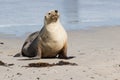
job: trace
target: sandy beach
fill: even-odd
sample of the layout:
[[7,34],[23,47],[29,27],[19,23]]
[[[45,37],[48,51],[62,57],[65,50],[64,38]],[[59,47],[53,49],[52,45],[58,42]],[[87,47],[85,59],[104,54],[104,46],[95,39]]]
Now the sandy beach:
[[52,64],[52,63],[56,63],[60,61],[62,60],[60,59],[48,59],[30,60],[26,60],[29,58],[21,57],[13,57],[16,53],[20,52],[23,43],[26,38],[25,36],[24,38],[12,37],[12,38],[8,35],[2,34],[4,35],[0,35],[0,60],[7,64],[14,64],[10,66],[4,66],[0,65],[0,80],[119,80],[120,78],[120,34],[120,26],[112,26],[110,27],[94,27],[90,29],[84,30],[67,31],[68,33],[68,56],[75,56],[75,58],[67,60],[62,59],[64,60],[61,61],[65,61],[78,64],[78,65],[73,66],[71,65],[55,66],[49,67],[24,67],[26,66],[30,63],[44,62]]

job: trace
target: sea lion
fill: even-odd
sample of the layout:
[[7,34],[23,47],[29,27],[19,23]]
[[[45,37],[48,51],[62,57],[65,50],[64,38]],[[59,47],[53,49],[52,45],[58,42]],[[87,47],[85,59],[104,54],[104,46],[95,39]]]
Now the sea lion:
[[67,34],[61,23],[59,19],[60,15],[58,11],[59,10],[52,10],[50,11],[45,15],[44,20],[44,25],[41,30],[33,33],[28,37],[23,45],[21,52],[22,55],[28,57],[32,57],[39,56],[39,58],[54,58],[56,57],[65,59],[69,58],[67,56]]

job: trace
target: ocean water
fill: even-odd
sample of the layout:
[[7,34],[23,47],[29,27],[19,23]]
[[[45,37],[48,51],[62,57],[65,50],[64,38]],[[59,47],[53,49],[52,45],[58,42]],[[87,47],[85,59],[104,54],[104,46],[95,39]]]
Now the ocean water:
[[11,34],[13,34],[17,36],[21,36],[29,32],[32,32],[40,30],[43,25],[44,21],[44,16],[49,10],[58,9],[61,15],[60,17],[61,21],[66,30],[71,30],[86,29],[95,26],[99,27],[102,26],[109,26],[120,25],[120,0],[0,0],[0,33]]

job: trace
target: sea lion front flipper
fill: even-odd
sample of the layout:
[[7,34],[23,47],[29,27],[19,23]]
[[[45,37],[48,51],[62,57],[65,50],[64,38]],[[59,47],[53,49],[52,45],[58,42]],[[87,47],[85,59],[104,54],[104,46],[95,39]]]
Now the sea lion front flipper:
[[41,59],[42,57],[42,52],[40,47],[38,47],[37,52],[37,53],[36,57],[33,58]]
[[67,59],[67,44],[66,42],[64,46],[58,54],[59,55],[58,58],[63,59]]
[[58,54],[59,55],[58,58],[63,59],[71,59],[76,57],[74,56],[69,56],[68,58],[67,53],[67,43],[65,43],[64,47],[62,49]]

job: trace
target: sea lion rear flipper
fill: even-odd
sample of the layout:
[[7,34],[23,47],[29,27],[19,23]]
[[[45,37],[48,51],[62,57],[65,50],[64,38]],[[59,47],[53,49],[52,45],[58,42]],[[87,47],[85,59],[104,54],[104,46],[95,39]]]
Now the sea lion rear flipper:
[[18,53],[13,56],[14,57],[20,57],[21,55],[21,53]]

